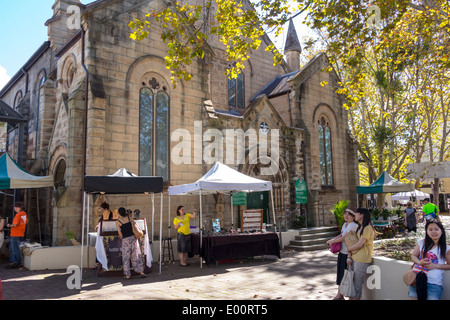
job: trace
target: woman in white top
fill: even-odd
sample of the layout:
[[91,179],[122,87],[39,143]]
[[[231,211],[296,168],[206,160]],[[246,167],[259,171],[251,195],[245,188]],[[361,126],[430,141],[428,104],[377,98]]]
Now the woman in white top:
[[342,227],[341,232],[338,236],[334,238],[327,241],[325,245],[330,246],[334,243],[341,242],[341,249],[338,254],[337,267],[337,274],[336,283],[338,286],[338,292],[333,300],[345,300],[344,296],[339,292],[339,287],[344,274],[344,270],[348,267],[346,261],[348,256],[347,247],[345,242],[345,238],[351,230],[355,231],[358,227],[357,223],[354,222],[355,218],[355,208],[347,208],[344,213],[344,219],[345,221]]
[[[427,221],[425,228],[426,232],[425,238],[419,240],[412,253],[411,256],[412,261],[418,265],[422,266],[427,274],[427,300],[440,300],[443,288],[443,274],[444,270],[450,270],[450,247],[446,243],[446,237],[445,230],[441,222],[436,219],[432,219]],[[417,294],[416,287],[410,286],[409,289],[409,295],[413,300],[417,300]]]

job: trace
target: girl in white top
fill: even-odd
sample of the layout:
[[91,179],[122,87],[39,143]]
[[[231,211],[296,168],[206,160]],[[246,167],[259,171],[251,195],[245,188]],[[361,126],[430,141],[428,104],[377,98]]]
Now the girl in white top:
[[356,209],[352,208],[347,208],[344,213],[344,219],[345,221],[342,227],[341,232],[338,236],[334,238],[327,241],[325,245],[330,246],[334,243],[341,242],[341,247],[340,251],[338,255],[337,266],[337,276],[336,283],[338,286],[338,292],[334,299],[335,300],[344,300],[344,298],[340,292],[339,289],[340,284],[343,277],[344,271],[347,267],[346,261],[348,253],[347,251],[347,247],[345,242],[345,238],[351,230],[355,231],[358,227],[357,223],[354,222],[355,218],[354,214],[355,214]]
[[[436,219],[432,219],[427,221],[425,228],[426,232],[425,239],[419,240],[412,253],[411,258],[413,262],[423,267],[427,275],[427,286],[428,300],[440,300],[443,288],[443,276],[444,270],[450,270],[450,247],[446,243],[446,237],[445,230],[441,222]],[[417,299],[417,295],[416,288],[410,286],[409,295],[413,300]]]

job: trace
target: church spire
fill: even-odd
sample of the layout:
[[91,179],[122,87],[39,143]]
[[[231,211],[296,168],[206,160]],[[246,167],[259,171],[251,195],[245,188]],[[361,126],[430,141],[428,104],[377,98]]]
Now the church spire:
[[284,50],[287,64],[288,64],[292,71],[299,70],[300,66],[300,55],[302,50],[292,19],[289,22],[289,24],[287,36]]

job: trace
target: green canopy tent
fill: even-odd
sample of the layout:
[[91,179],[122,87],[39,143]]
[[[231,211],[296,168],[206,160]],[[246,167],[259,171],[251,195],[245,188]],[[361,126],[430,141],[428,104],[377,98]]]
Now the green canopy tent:
[[[385,171],[384,171],[377,180],[368,186],[357,186],[357,194],[370,194],[389,193],[408,192],[414,190],[414,185],[407,183],[402,183],[395,179]],[[359,204],[359,198],[358,201]]]
[[[0,190],[23,189],[37,188],[54,187],[54,183],[53,176],[38,176],[32,175],[28,173],[18,164],[14,161],[8,153],[4,153],[0,158]],[[41,241],[40,219],[39,206],[39,199],[37,195],[37,210],[39,229],[39,237]]]
[[368,186],[357,186],[357,193],[360,194],[393,193],[409,191],[414,191],[414,187],[413,184],[406,183],[402,183],[395,179],[391,176],[385,171],[384,171],[377,180]]
[[0,157],[0,189],[21,189],[36,188],[53,187],[54,185],[53,176],[38,176],[32,175],[28,173],[17,164],[11,157],[7,152]]

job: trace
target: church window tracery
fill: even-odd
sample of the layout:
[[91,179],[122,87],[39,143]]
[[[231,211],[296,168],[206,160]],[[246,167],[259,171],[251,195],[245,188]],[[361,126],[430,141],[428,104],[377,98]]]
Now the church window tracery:
[[162,176],[165,182],[169,180],[169,114],[170,100],[167,91],[167,86],[162,86],[156,78],[152,77],[149,81],[142,82],[143,86],[140,91],[140,104],[139,145],[139,176]]
[[333,172],[332,151],[331,130],[328,122],[325,117],[321,117],[318,122],[319,149],[320,157],[320,168],[321,182],[322,186],[330,187],[333,186]]

